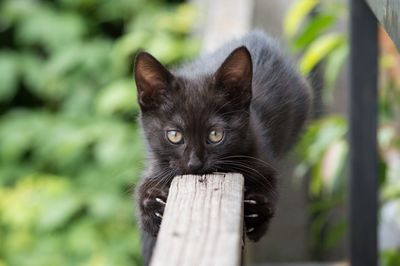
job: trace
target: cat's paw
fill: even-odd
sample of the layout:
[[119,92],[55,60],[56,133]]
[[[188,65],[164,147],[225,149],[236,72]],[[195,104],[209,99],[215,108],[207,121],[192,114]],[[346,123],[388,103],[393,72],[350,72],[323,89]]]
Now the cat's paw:
[[245,193],[244,206],[244,217],[246,234],[250,240],[257,241],[264,235],[268,228],[269,222],[272,217],[274,213],[274,209],[272,205],[264,194],[258,193]]
[[156,236],[158,233],[164,212],[168,194],[168,189],[166,186],[161,188],[150,188],[145,191],[142,195],[140,205],[142,217],[141,216],[142,221],[142,225],[143,229],[151,234],[151,235]]

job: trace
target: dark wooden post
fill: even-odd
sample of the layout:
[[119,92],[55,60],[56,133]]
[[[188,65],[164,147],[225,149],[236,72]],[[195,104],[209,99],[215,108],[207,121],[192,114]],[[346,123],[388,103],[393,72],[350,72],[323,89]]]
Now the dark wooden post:
[[378,206],[377,202],[378,180],[377,133],[377,56],[378,52],[377,45],[377,20],[364,0],[351,0],[350,31],[350,41],[351,45],[350,56],[350,87],[349,116],[350,126],[349,130],[350,162],[349,200],[350,208],[350,260],[352,266],[377,266],[377,218]]

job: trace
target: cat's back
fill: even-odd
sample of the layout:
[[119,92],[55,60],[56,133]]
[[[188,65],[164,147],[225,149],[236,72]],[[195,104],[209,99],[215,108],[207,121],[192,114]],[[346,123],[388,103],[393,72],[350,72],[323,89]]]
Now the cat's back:
[[278,43],[276,40],[260,30],[254,30],[240,38],[235,39],[225,44],[216,50],[210,53],[205,53],[193,61],[184,64],[174,72],[184,76],[212,75],[218,68],[233,50],[241,46],[245,46],[250,52],[253,64],[254,75],[261,71],[265,72],[269,68],[273,65],[275,61],[283,59]]

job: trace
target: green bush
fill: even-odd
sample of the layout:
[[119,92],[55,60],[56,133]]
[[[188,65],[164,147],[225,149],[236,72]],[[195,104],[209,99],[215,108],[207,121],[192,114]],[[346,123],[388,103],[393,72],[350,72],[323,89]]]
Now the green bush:
[[134,217],[134,204],[131,191],[143,165],[144,149],[136,120],[138,109],[136,101],[136,90],[132,77],[133,57],[140,48],[144,48],[169,65],[194,55],[198,49],[198,42],[188,36],[195,18],[195,12],[189,5],[147,0],[59,0],[55,1],[5,0],[0,3],[0,30],[2,37],[0,41],[0,265],[30,266],[67,265],[141,265],[139,237]]

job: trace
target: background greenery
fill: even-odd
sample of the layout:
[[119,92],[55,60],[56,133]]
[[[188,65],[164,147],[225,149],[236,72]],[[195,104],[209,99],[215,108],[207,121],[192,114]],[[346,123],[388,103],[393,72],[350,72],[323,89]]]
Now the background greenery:
[[[344,73],[345,65],[349,51],[347,34],[343,25],[347,25],[348,9],[348,2],[343,0],[312,1],[308,0],[298,0],[287,13],[284,25],[285,34],[292,51],[300,55],[299,68],[302,73],[313,78],[317,70],[322,77],[323,87],[320,94],[316,93],[316,98],[323,103],[322,113],[328,113],[322,117],[320,112],[316,114],[317,119],[311,123],[297,147],[297,152],[300,162],[297,166],[296,173],[297,177],[309,176],[309,189],[311,227],[310,232],[312,241],[311,246],[315,257],[323,257],[324,251],[331,249],[343,238],[347,230],[346,219],[341,213],[346,206],[346,173],[348,154],[348,147],[346,138],[348,123],[345,115],[329,113],[335,101],[334,97],[340,75]],[[389,206],[394,207],[397,220],[397,226],[400,226],[400,86],[400,57],[396,48],[383,29],[380,29],[379,36],[380,55],[379,62],[379,107],[378,114],[379,122],[378,133],[380,201],[381,210]],[[381,266],[393,266],[400,265],[400,247],[381,250]],[[382,214],[380,222],[384,219]]]
[[139,237],[135,223],[131,190],[142,166],[143,158],[143,148],[136,121],[138,110],[136,102],[136,89],[131,75],[134,55],[143,46],[166,64],[174,64],[195,54],[199,44],[188,36],[196,14],[189,5],[157,0],[57,0],[53,1],[15,0],[2,0],[0,4],[0,241],[0,265],[41,265],[139,265]]

